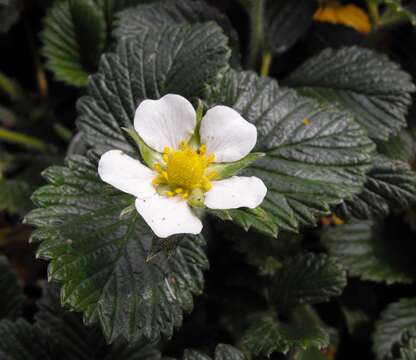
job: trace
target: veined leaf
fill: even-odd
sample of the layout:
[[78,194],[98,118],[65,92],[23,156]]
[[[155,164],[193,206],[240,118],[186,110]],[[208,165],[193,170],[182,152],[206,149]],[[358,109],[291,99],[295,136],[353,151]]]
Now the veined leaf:
[[[328,248],[331,255],[336,258],[338,262],[344,266],[352,276],[357,276],[364,280],[368,280],[390,284],[397,283],[409,283],[413,281],[416,273],[416,267],[414,263],[413,250],[394,239],[397,235],[397,229],[370,221],[352,221],[352,222],[334,227],[325,229],[322,234],[322,240]],[[408,243],[413,243],[412,238]]]
[[400,69],[399,65],[391,61],[385,56],[366,49],[355,47],[350,47],[337,50],[327,49],[316,56],[308,60],[287,78],[287,84],[300,90],[304,94],[316,98],[324,103],[336,104],[340,109],[351,112],[356,120],[367,131],[369,136],[376,139],[385,140],[392,134],[396,134],[402,128],[406,126],[406,116],[411,100],[411,94],[416,89],[409,74]]
[[396,343],[393,347],[392,354],[386,360],[416,360],[416,328],[414,327],[404,333],[400,342]]
[[346,284],[346,274],[344,269],[337,263],[335,259],[323,254],[310,254],[301,254],[283,261],[281,269],[274,275],[270,292],[271,301],[277,305],[279,309],[286,310],[297,305],[318,303],[328,301],[330,297],[337,296],[341,294]]
[[285,323],[278,320],[274,314],[264,314],[254,321],[250,328],[246,332],[242,340],[243,345],[251,352],[256,355],[262,355],[268,357],[275,352],[287,353],[290,349],[294,348],[298,349],[319,348],[326,347],[329,343],[329,338],[328,334],[315,320],[307,310],[303,309],[299,309],[295,315],[294,320],[290,323]]
[[121,12],[117,16],[117,21],[114,33],[116,37],[120,38],[124,37],[133,38],[150,29],[157,29],[163,26],[179,24],[193,24],[214,21],[220,26],[229,39],[230,46],[233,51],[231,61],[233,65],[240,67],[239,41],[237,32],[234,30],[228,18],[217,9],[209,5],[204,0],[172,0],[168,1],[157,1],[151,4],[140,5],[132,9],[127,9]]
[[39,257],[51,260],[48,270],[48,278],[62,283],[62,301],[74,310],[84,312],[84,319],[87,325],[99,320],[106,339],[110,342],[121,336],[133,342],[144,338],[150,341],[158,340],[162,334],[170,338],[175,327],[181,324],[184,311],[189,313],[193,306],[193,295],[201,293],[203,285],[202,271],[209,266],[203,249],[205,242],[202,236],[184,236],[179,240],[176,251],[168,258],[162,251],[150,258],[149,254],[157,240],[136,212],[120,217],[124,209],[132,204],[134,199],[104,184],[98,177],[96,164],[78,155],[67,159],[67,167],[50,167],[44,174],[50,184],[39,189],[32,197],[40,207],[27,215],[26,222],[39,228],[32,235],[33,240],[42,241],[37,252]]
[[160,352],[149,346],[138,343],[130,345],[127,342],[119,341],[110,346],[107,346],[101,331],[97,325],[86,327],[83,323],[80,314],[72,312],[62,307],[59,300],[59,287],[55,286],[48,286],[43,296],[37,305],[39,309],[35,316],[36,325],[48,339],[49,346],[55,358],[66,360],[90,360],[98,357],[106,353],[105,360],[161,360]]
[[373,349],[377,356],[377,360],[382,360],[389,355],[394,344],[400,341],[405,333],[412,328],[416,326],[416,299],[412,298],[406,298],[391,304],[383,312],[380,319],[376,324],[376,329],[373,338]]
[[233,222],[241,227],[246,231],[253,229],[259,232],[273,237],[277,237],[278,232],[278,228],[276,223],[273,218],[270,214],[260,207],[258,207],[254,209],[242,208],[238,209],[220,210],[209,210],[209,214],[210,213],[214,215],[223,220],[233,221]]
[[393,160],[399,160],[410,163],[414,162],[416,158],[416,146],[415,137],[413,133],[407,129],[403,129],[400,133],[395,136],[390,137],[387,141],[376,141],[377,151],[381,154]]
[[373,167],[367,174],[367,179],[362,192],[354,196],[335,209],[342,219],[353,217],[363,219],[381,218],[386,216],[393,210],[399,210],[408,208],[410,204],[416,201],[416,173],[412,170],[408,164],[399,160],[392,160],[384,156],[378,155],[374,157],[374,163]]
[[279,229],[297,231],[300,225],[315,225],[318,218],[329,212],[329,204],[335,204],[361,191],[365,178],[364,174],[370,164],[370,153],[374,146],[357,123],[348,115],[335,109],[320,107],[314,100],[296,95],[295,91],[279,87],[276,81],[268,78],[261,78],[251,72],[237,72],[231,71],[223,80],[210,90],[208,97],[210,103],[232,106],[246,119],[256,125],[258,130],[257,151],[267,154],[252,165],[246,173],[262,178],[269,190],[261,207],[271,213]]
[[68,0],[66,1],[56,2],[49,12],[45,20],[44,31],[42,35],[42,39],[44,44],[43,53],[48,58],[47,66],[54,73],[57,78],[71,85],[82,86],[86,84],[88,75],[96,71],[99,58],[105,47],[106,43],[105,20],[103,14],[93,0]]
[[[183,356],[183,360],[246,360],[244,354],[237,349],[229,345],[220,344],[216,347],[214,357],[212,358],[200,352],[192,350],[186,350]],[[170,360],[165,358],[164,358],[164,360]]]
[[5,320],[0,321],[0,358],[9,360],[54,360],[50,350],[49,345],[45,336],[35,325],[29,324],[26,320],[18,319],[17,321]]
[[20,315],[22,308],[24,297],[21,289],[17,282],[17,278],[15,274],[11,269],[7,260],[5,256],[0,256],[0,290],[2,295],[0,299],[0,319],[15,319]]
[[57,79],[74,86],[86,86],[88,76],[97,70],[100,56],[109,46],[111,42],[113,25],[115,18],[115,13],[123,8],[145,2],[147,0],[67,0],[55,2],[46,17],[42,39],[44,45],[43,52],[47,59],[47,66],[55,75]]
[[296,1],[290,0],[266,0],[264,18],[265,16],[265,22],[264,31],[268,48],[274,53],[280,54],[286,51],[305,33],[311,24],[313,19],[313,15],[317,7],[316,1],[310,0],[300,0]]
[[139,103],[146,98],[158,98],[168,93],[176,93],[188,98],[201,97],[207,85],[216,81],[218,77],[227,67],[230,51],[226,45],[227,40],[219,27],[212,23],[201,25],[184,25],[168,26],[157,29],[149,29],[142,32],[134,39],[121,39],[115,53],[104,54],[100,63],[99,72],[91,77],[88,87],[89,96],[84,97],[79,101],[78,106],[80,113],[78,124],[83,133],[85,141],[100,153],[110,149],[118,149],[133,153],[133,148],[126,133],[122,128],[128,128],[132,126],[135,111]]

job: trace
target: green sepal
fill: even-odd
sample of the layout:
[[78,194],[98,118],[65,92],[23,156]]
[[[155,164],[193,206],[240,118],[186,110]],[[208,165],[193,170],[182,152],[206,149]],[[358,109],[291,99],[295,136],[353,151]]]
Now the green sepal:
[[132,138],[137,145],[139,149],[141,157],[145,163],[148,167],[153,168],[154,163],[161,162],[162,160],[162,155],[158,152],[149,147],[141,138],[135,130],[136,129],[130,128],[123,128],[125,127],[121,128]]
[[257,153],[251,153],[242,159],[234,162],[226,163],[214,163],[207,168],[207,173],[215,172],[219,175],[214,179],[221,179],[228,178],[239,173],[242,170],[250,165],[257,160],[265,156],[265,153],[255,152]]

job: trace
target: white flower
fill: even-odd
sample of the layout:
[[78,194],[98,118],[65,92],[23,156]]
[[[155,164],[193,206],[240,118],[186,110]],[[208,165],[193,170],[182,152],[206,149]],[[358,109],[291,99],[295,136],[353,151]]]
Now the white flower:
[[157,236],[164,238],[176,234],[184,233],[199,234],[202,229],[202,222],[194,212],[193,205],[201,205],[211,209],[233,209],[242,207],[255,208],[261,204],[268,190],[259,178],[234,176],[226,179],[218,179],[218,174],[214,169],[216,163],[234,162],[240,160],[250,153],[256,143],[257,133],[255,126],[245,120],[234,110],[225,106],[216,106],[208,110],[198,125],[196,112],[190,102],[180,95],[168,94],[158,100],[144,100],[137,109],[134,121],[135,130],[146,145],[159,153],[159,161],[155,162],[152,169],[118,150],[111,150],[103,154],[99,162],[98,172],[102,180],[120,190],[136,197],[135,205],[137,210]]

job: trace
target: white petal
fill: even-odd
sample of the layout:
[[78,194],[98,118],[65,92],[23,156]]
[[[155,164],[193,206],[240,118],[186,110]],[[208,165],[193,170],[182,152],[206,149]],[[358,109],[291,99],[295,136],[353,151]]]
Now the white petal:
[[122,191],[138,197],[147,197],[155,194],[155,190],[151,182],[155,176],[154,172],[142,164],[137,160],[125,154],[119,150],[110,150],[101,156],[98,167],[98,172],[101,179],[105,182]]
[[253,208],[257,207],[262,203],[267,192],[267,189],[262,180],[256,177],[244,177],[234,176],[227,179],[212,182],[213,188],[205,194],[205,199],[204,203],[208,208],[215,209],[234,209],[242,207]]
[[177,197],[167,197],[157,194],[149,198],[142,199],[138,198],[135,203],[137,210],[158,237],[164,238],[176,234],[188,233],[193,234],[199,234],[202,229],[202,221],[193,213],[186,200],[181,199]]
[[215,162],[231,162],[239,160],[248,155],[255,145],[257,140],[257,130],[255,126],[247,121],[237,112],[231,108],[226,106],[215,106],[207,111],[201,122],[200,132],[201,138],[201,142],[207,146],[208,153],[215,153]]
[[195,130],[196,122],[196,113],[191,103],[182,96],[173,94],[168,94],[157,100],[144,100],[139,106],[136,111],[134,121],[134,126],[139,135],[148,146],[157,151],[162,152],[165,147],[178,148],[181,140],[189,140]]

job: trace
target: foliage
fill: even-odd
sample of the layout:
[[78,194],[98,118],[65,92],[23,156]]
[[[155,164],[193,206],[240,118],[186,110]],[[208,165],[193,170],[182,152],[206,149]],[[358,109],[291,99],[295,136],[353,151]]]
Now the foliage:
[[[0,4],[0,53],[0,249],[0,359],[243,360],[279,359],[316,360],[360,357],[381,360],[416,360],[415,266],[416,198],[415,73],[414,4],[407,1],[383,0],[332,1],[318,4],[315,0],[51,0]],[[97,171],[100,158],[107,150],[119,149],[135,159],[146,161],[145,144],[133,130],[136,109],[145,100],[156,100],[167,94],[178,94],[189,100],[200,118],[212,107],[220,105],[231,107],[257,129],[257,142],[251,154],[230,164],[215,163],[210,166],[221,175],[255,176],[263,181],[268,191],[260,207],[217,210],[202,207],[192,209],[204,224],[202,234],[179,234],[160,240],[135,209],[135,198],[101,181]],[[318,22],[317,8],[326,4],[331,8],[357,9],[366,21],[366,31],[359,31],[351,11],[338,11],[325,16],[342,17],[328,23]],[[199,130],[190,143],[199,138]]]

